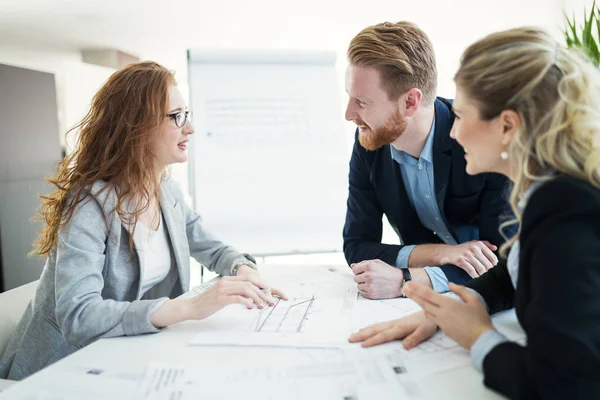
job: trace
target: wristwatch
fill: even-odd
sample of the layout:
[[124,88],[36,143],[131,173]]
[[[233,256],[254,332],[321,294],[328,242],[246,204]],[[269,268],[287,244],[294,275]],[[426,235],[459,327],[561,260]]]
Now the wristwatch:
[[[402,268],[403,278],[400,288],[402,292],[402,290],[407,282],[411,281],[412,279],[412,278],[411,274],[408,268]],[[402,297],[406,297],[403,292],[401,296]]]
[[240,258],[234,262],[231,272],[231,276],[236,276],[239,268],[243,265],[247,266],[255,270],[259,270],[258,269],[255,263],[249,260],[244,258]]

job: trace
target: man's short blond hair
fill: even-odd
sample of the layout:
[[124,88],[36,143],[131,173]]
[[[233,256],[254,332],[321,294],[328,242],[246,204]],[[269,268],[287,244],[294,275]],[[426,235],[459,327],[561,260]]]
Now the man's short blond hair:
[[387,93],[390,100],[396,100],[409,89],[416,88],[421,90],[423,94],[423,100],[427,105],[435,100],[437,85],[437,71],[435,57],[432,44],[426,34],[413,23],[402,21],[396,23],[386,22],[367,27],[352,39],[348,49],[348,58],[351,65],[376,68],[381,73],[382,87]]

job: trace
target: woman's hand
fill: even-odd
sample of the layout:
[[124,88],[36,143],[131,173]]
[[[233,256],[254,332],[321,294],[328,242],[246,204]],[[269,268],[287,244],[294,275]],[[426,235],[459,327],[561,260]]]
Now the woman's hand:
[[369,347],[399,339],[404,339],[402,343],[407,350],[416,346],[425,340],[429,339],[437,330],[437,325],[433,322],[425,317],[424,312],[420,311],[400,319],[377,324],[363,329],[349,338],[350,343],[362,342],[362,347]]
[[150,321],[154,327],[163,327],[187,320],[199,320],[204,319],[230,304],[241,304],[250,309],[255,307],[262,308],[267,304],[274,305],[275,301],[267,285],[260,280],[252,276],[247,276],[242,274],[234,277],[223,277],[215,284],[199,295],[189,298],[180,298],[169,300],[163,304],[160,308],[151,314]]
[[489,315],[484,305],[477,294],[473,293],[466,287],[450,283],[449,288],[462,299],[462,301],[437,293],[431,289],[413,282],[408,282],[403,289],[403,293],[421,306],[426,316],[441,328],[446,334],[464,348],[469,350],[473,344],[484,332],[494,329]]
[[259,281],[263,286],[260,287],[271,295],[275,295],[279,297],[284,300],[288,300],[288,297],[280,290],[271,287],[265,284],[260,275],[259,271],[250,267],[245,265],[241,265],[238,269],[236,276],[244,276],[255,281]]
[[222,277],[219,281],[204,292],[199,295],[188,299],[189,303],[187,313],[187,319],[199,320],[206,318],[228,305],[233,304],[241,304],[250,309],[255,307],[262,308],[267,304],[272,306],[275,302],[266,284],[252,276],[242,275],[232,277]]

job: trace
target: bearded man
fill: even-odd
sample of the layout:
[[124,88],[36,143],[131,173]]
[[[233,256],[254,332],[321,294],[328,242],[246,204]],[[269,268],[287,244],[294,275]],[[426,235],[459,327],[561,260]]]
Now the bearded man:
[[[469,152],[449,137],[455,118],[451,101],[436,96],[437,70],[432,44],[425,33],[411,22],[386,22],[365,28],[352,39],[348,51],[349,64],[346,75],[346,91],[349,97],[345,118],[357,125],[355,142],[350,162],[346,220],[343,232],[345,256],[355,275],[355,281],[361,294],[370,299],[402,297],[402,287],[407,280],[414,280],[441,292],[448,291],[448,281],[461,284],[484,273],[498,263],[497,249],[513,232],[500,233],[501,220],[513,218],[506,196],[507,179],[497,174],[467,175],[465,166]],[[401,244],[382,244],[383,214],[398,235]]]

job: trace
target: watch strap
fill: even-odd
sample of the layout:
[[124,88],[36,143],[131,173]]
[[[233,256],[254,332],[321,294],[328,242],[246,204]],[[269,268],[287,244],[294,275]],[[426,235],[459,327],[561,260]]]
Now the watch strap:
[[[401,291],[403,292],[403,289],[406,283],[412,280],[412,277],[410,272],[408,268],[402,268],[403,279],[401,284],[400,287]],[[401,297],[405,298],[406,296],[402,292]]]
[[231,272],[231,276],[236,276],[239,268],[243,265],[245,265],[255,270],[259,270],[258,269],[255,263],[249,260],[244,258],[240,258],[235,261],[232,267]]

